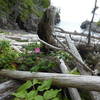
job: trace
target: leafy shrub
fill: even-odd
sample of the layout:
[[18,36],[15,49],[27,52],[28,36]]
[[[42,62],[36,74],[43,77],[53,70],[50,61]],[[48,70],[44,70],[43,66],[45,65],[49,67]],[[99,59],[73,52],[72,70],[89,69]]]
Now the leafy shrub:
[[14,13],[18,13],[21,19],[22,20],[26,20],[29,16],[29,15],[33,13],[34,14],[38,16],[41,16],[43,12],[43,9],[39,9],[42,8],[46,8],[50,5],[50,1],[48,0],[0,0],[0,16],[4,16],[9,17],[7,16],[15,12],[13,11],[14,9],[13,8],[17,9],[15,10],[16,12]]
[[0,68],[14,68],[14,64],[13,66],[14,61],[16,61],[16,58],[19,57],[19,53],[16,52],[12,49],[9,41],[1,40],[0,43]]
[[28,51],[34,51],[35,48],[41,48],[42,46],[42,44],[38,42],[34,43],[31,43],[26,46],[24,46],[25,50]]
[[[37,81],[39,80],[34,80],[32,81],[28,81],[21,86],[19,88],[16,93],[13,93],[14,97],[15,96],[14,100],[23,100],[21,99],[26,100],[61,100],[58,94],[62,91],[61,90],[55,89],[51,89],[52,80],[51,82],[51,80],[47,80],[42,82]],[[35,88],[32,88],[33,87]]]

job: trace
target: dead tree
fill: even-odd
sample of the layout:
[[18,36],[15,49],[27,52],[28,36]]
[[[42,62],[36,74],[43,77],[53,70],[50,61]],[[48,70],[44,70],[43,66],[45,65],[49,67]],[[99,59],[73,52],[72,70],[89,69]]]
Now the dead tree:
[[97,0],[95,0],[95,6],[92,12],[93,14],[90,24],[89,28],[88,41],[88,45],[90,45],[91,39],[91,26],[93,22],[95,14],[95,10],[96,11],[98,7],[97,6]]
[[[45,11],[43,16],[41,20],[38,25],[38,28],[37,33],[40,39],[52,45],[56,45],[55,41],[52,35],[52,34],[54,30],[54,23],[56,12],[56,8],[52,7],[50,7],[45,10],[47,11]],[[48,47],[46,46],[42,47],[45,48],[47,51],[48,49]]]

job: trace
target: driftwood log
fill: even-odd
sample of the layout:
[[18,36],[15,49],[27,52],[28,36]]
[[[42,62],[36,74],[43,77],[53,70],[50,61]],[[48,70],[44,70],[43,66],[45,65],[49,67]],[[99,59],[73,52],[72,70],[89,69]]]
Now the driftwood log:
[[11,95],[15,90],[16,92],[16,90],[21,84],[17,81],[11,80],[0,84],[0,100],[9,100],[13,97]]
[[[84,63],[84,60],[83,62],[82,58],[78,52],[78,51],[74,44],[71,40],[69,36],[67,36],[66,39],[67,44],[69,47],[71,51],[71,53],[72,51],[77,58],[78,56],[78,59]],[[91,75],[91,73],[85,70],[83,66],[77,62],[77,67],[79,71],[82,75]],[[92,100],[100,100],[100,93],[98,92],[91,91],[88,93],[92,94],[90,95]]]
[[[76,32],[71,32],[63,30],[62,28],[56,27],[55,28],[55,32],[63,33],[66,34],[78,36],[88,37],[88,34],[83,33],[79,33],[75,31]],[[91,36],[91,38],[95,39],[100,40],[100,37],[98,36]],[[59,35],[58,34],[58,36],[59,36]]]
[[0,70],[0,75],[3,76],[8,77],[13,79],[24,80],[31,80],[35,79],[42,80],[46,80],[50,79],[52,80],[54,85],[62,87],[67,87],[80,88],[88,90],[99,91],[100,93],[100,77],[96,76],[79,75],[61,74],[51,73],[35,72],[31,72],[33,73],[26,71],[16,71],[6,70],[2,70],[1,72]]
[[[80,94],[79,93],[77,89],[75,88],[68,88],[69,93],[72,100],[81,100]],[[61,71],[65,74],[68,74],[70,69],[69,68],[69,67],[65,65],[64,61],[61,59],[60,60],[61,63],[60,66]]]
[[[38,28],[37,33],[40,39],[52,45],[56,45],[56,43],[52,34],[53,34],[54,28],[54,22],[56,14],[56,8],[55,8],[51,6],[50,7],[45,10],[47,11],[45,11],[43,16],[41,20],[38,25]],[[45,48],[47,51],[48,49],[47,44],[46,46],[42,47]]]

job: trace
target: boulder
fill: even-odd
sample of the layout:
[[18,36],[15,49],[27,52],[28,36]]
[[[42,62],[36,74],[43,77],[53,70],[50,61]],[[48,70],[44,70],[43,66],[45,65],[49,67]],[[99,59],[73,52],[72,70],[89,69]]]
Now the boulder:
[[[93,32],[100,33],[100,26],[98,26],[96,22],[93,22],[91,26],[91,29]],[[90,23],[91,22],[87,20],[83,22],[82,23],[80,26],[81,29],[84,29],[88,31],[89,29]]]

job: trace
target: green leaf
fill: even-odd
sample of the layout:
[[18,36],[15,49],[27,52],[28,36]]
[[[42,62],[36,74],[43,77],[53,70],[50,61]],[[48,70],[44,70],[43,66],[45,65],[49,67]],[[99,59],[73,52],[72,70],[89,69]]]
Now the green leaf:
[[17,91],[23,91],[29,88],[33,85],[31,81],[28,81],[22,85]]
[[80,72],[76,71],[70,71],[69,74],[81,75],[80,74]]
[[40,87],[39,85],[37,89],[39,91],[41,91],[47,90],[51,87],[52,81],[53,80],[45,80]]
[[11,94],[14,96],[18,98],[25,98],[27,93],[27,91],[22,91],[20,92]]
[[36,95],[37,95],[38,91],[34,90],[32,91],[31,91],[27,94],[28,98],[28,100],[33,100]]
[[47,100],[55,98],[61,90],[55,90],[51,89],[51,90],[46,91],[43,96],[45,97],[43,98]]
[[43,97],[44,96],[37,95],[35,98],[35,100],[44,100]]
[[33,85],[40,84],[42,83],[36,79],[33,80]]
[[57,97],[56,97],[51,100],[61,100]]

